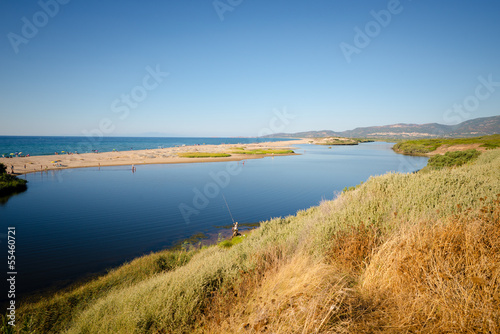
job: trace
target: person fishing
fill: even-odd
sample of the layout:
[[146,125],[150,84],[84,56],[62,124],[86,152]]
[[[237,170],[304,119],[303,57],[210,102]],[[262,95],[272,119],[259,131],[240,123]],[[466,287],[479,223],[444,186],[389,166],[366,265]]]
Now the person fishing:
[[231,212],[229,208],[228,204],[223,193],[222,192],[222,196],[223,198],[229,213],[234,224],[232,228],[232,238],[236,237],[241,235],[238,230],[238,222],[235,222]]
[[237,236],[240,236],[241,235],[238,230],[238,222],[235,222],[234,226],[233,224],[232,233],[233,231],[232,236],[233,238]]

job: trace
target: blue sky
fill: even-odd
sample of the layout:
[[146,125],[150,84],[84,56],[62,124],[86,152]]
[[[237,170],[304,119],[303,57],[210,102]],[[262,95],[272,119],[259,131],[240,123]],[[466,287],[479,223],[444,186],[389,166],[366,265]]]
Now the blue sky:
[[[339,131],[365,126],[399,123],[431,123],[452,124],[472,118],[499,115],[500,108],[500,1],[447,1],[413,0],[389,1],[329,0],[302,1],[292,0],[222,0],[116,1],[48,0],[34,1],[0,0],[0,135],[67,135],[102,134],[107,136],[157,134],[172,136],[256,136],[267,131],[286,132],[329,129]],[[466,110],[453,109],[455,105],[466,106]]]

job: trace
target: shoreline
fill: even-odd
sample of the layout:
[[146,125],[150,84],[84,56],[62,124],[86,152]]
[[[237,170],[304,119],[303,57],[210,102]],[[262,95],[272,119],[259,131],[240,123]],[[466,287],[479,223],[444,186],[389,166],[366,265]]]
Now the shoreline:
[[[120,151],[97,153],[65,154],[23,157],[7,158],[0,158],[0,163],[5,164],[10,172],[10,166],[14,166],[14,174],[17,175],[55,170],[60,170],[76,168],[101,167],[136,165],[159,164],[200,163],[206,162],[239,161],[250,159],[259,159],[268,156],[279,156],[296,155],[296,153],[288,154],[258,154],[254,155],[250,154],[239,154],[231,152],[236,148],[244,148],[248,150],[261,149],[292,148],[293,145],[304,144],[308,143],[308,139],[298,139],[298,140],[240,144],[200,145],[196,145],[155,149]],[[178,157],[179,153],[230,153],[231,157],[193,158]]]

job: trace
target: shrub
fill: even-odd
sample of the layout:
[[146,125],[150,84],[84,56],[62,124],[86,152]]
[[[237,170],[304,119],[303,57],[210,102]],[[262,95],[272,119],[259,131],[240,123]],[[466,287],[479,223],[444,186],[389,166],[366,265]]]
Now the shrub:
[[430,158],[427,167],[439,169],[439,168],[448,167],[461,166],[466,163],[471,162],[477,159],[480,154],[478,150],[470,149],[472,150],[458,151],[448,152],[443,155],[436,155]]
[[5,196],[24,191],[27,189],[27,181],[23,179],[19,179],[14,175],[3,173],[5,174],[0,174],[0,196]]

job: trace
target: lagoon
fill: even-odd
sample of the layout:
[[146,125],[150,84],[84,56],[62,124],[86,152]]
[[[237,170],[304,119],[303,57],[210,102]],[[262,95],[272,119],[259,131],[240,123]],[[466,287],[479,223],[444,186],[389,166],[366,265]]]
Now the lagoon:
[[[10,198],[8,202],[0,207],[2,230],[6,232],[9,225],[16,228],[17,285],[19,294],[24,295],[57,285],[69,284],[90,274],[101,273],[141,255],[173,246],[177,242],[200,232],[217,236],[222,230],[218,227],[232,224],[231,214],[238,223],[257,223],[274,217],[290,215],[318,204],[323,200],[333,199],[343,188],[356,185],[372,176],[391,172],[413,172],[425,166],[428,158],[398,155],[393,152],[391,143],[374,142],[351,146],[332,146],[299,145],[296,151],[302,155],[249,160],[242,162],[225,162],[161,165],[140,165],[134,174],[129,166],[72,169],[23,175],[29,182],[28,191]],[[2,238],[2,249],[7,244]]]

